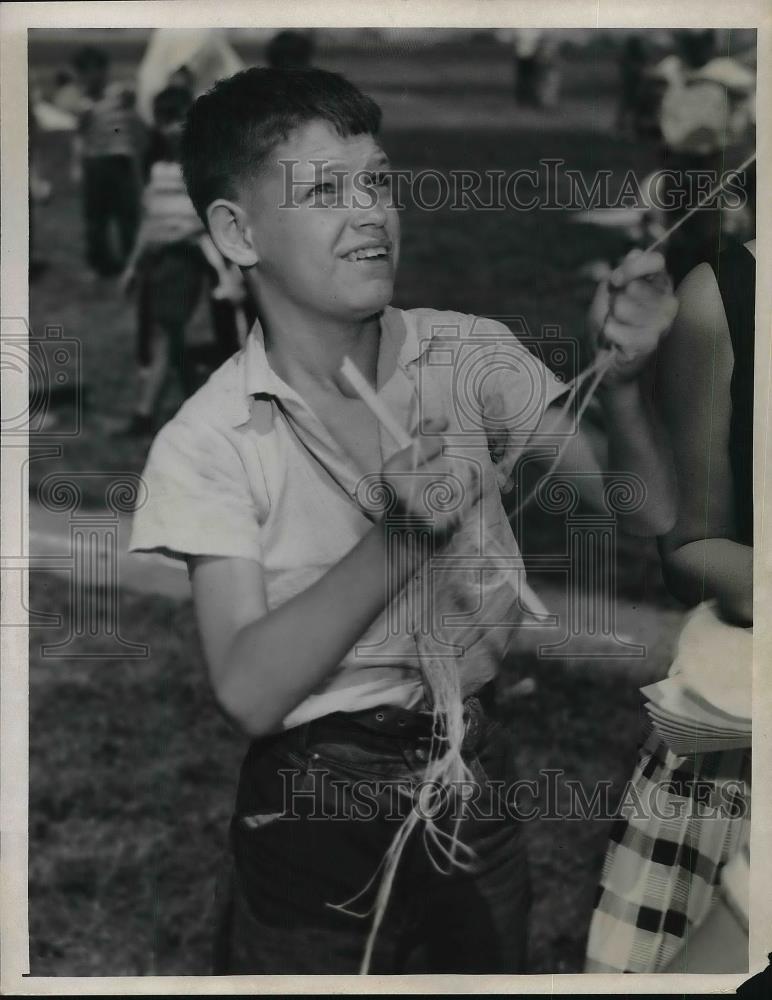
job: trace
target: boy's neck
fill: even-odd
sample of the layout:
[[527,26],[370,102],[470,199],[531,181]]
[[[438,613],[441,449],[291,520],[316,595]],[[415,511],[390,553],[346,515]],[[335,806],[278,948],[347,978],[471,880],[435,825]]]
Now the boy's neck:
[[378,314],[359,321],[347,322],[321,316],[311,317],[285,303],[281,310],[266,308],[261,301],[259,311],[268,361],[274,372],[302,396],[305,391],[328,391],[336,389],[346,395],[352,395],[352,390],[338,372],[344,357],[348,356],[371,382],[375,385],[380,337],[380,318]]

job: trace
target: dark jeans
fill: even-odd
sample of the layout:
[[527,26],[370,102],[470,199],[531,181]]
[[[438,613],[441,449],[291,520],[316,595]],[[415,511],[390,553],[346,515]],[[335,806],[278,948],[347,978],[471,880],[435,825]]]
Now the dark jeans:
[[[231,855],[219,888],[219,921],[215,944],[214,974],[351,974],[359,971],[372,918],[341,913],[327,905],[347,903],[370,884],[369,890],[348,908],[360,914],[372,909],[379,882],[376,871],[414,799],[396,789],[412,790],[422,781],[431,723],[424,714],[386,707],[347,716],[341,713],[253,744],[243,764],[231,834]],[[446,873],[435,870],[426,851],[421,820],[406,844],[373,954],[370,973],[515,973],[524,971],[530,887],[521,823],[504,806],[505,789],[514,781],[512,737],[473,700],[466,700],[469,725],[463,754],[473,772],[475,800],[459,827],[459,839],[476,853],[471,872],[445,865]],[[457,811],[451,795],[441,828],[451,830]]]
[[[140,197],[136,165],[132,158],[127,156],[103,156],[99,157],[86,157],[84,161],[83,188],[87,261],[94,271],[103,276],[119,274],[133,248],[139,222]],[[116,253],[111,236],[111,227],[114,222],[117,229],[118,249]]]

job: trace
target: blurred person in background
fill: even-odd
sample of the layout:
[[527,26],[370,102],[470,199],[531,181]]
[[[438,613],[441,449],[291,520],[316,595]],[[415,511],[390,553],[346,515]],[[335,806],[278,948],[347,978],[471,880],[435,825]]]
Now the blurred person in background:
[[[75,55],[74,64],[80,86],[80,97],[74,109],[78,119],[78,128],[73,145],[72,179],[77,183],[82,182],[87,262],[96,276],[108,277],[120,274],[133,247],[139,221],[139,157],[142,141],[142,129],[135,110],[135,96],[129,88],[109,80],[110,58],[104,50],[86,46]],[[117,247],[110,235],[113,222],[117,231]]]
[[269,66],[276,69],[305,69],[311,66],[314,53],[314,47],[312,39],[308,34],[292,30],[284,30],[276,34],[267,45],[266,56]]
[[77,114],[80,108],[82,97],[82,92],[76,77],[68,69],[62,68],[56,72],[53,82],[53,91],[51,97],[51,103],[61,110]]
[[[731,57],[716,57],[690,74],[691,87],[699,86],[704,93],[720,104],[720,126],[718,146],[721,152],[723,170],[738,165],[755,149],[755,99],[756,77],[755,68]],[[755,237],[755,200],[756,168],[753,162],[740,179],[740,187],[745,200],[738,206],[727,204],[720,206],[722,239],[729,237],[736,243],[745,243]]]
[[617,113],[617,128],[626,137],[639,137],[640,133],[644,91],[644,72],[648,58],[644,42],[640,35],[628,36],[623,45],[619,57],[619,79],[620,84],[619,103]]
[[128,292],[136,286],[138,301],[138,339],[139,389],[132,420],[121,432],[133,437],[152,434],[161,397],[171,368],[177,371],[185,397],[193,390],[190,368],[186,363],[185,330],[199,300],[210,256],[217,255],[187,194],[179,158],[182,127],[193,97],[189,90],[169,86],[154,98],[154,128],[149,147],[151,160],[147,163],[147,182],[143,197],[142,220],[133,254],[122,279],[123,288]]
[[179,65],[169,76],[167,83],[167,87],[180,87],[188,90],[194,95],[197,90],[197,83],[195,75],[188,65]]
[[515,75],[515,97],[518,104],[527,107],[541,107],[541,96],[539,86],[541,47],[545,33],[543,29],[527,28],[520,28],[513,32],[514,65]]
[[[740,164],[754,144],[753,99],[755,75],[751,69],[730,58],[714,58],[714,31],[686,31],[677,33],[678,53],[667,57],[654,69],[667,81],[659,112],[662,165],[667,171],[665,197],[678,206],[669,215],[669,225],[686,213],[698,200],[691,181],[699,174],[712,174],[717,179],[724,171]],[[668,270],[676,285],[699,263],[715,260],[716,249],[722,245],[722,233],[727,216],[714,200],[692,216],[669,240],[666,255]],[[731,218],[730,227],[742,238],[751,238],[753,221],[746,212],[744,233],[740,230],[741,217]],[[747,197],[750,179],[748,175],[744,180]]]
[[34,281],[44,272],[48,265],[45,260],[34,255],[37,206],[46,202],[50,198],[52,189],[49,181],[40,174],[37,161],[36,151],[38,128],[36,117],[32,103],[32,94],[28,107],[28,155],[29,169],[28,192],[29,243],[29,281]]
[[[212,28],[194,29],[157,28],[153,31],[137,73],[137,101],[139,113],[148,124],[153,124],[153,102],[160,92],[169,87],[180,87],[190,91],[194,98],[211,88],[217,80],[231,76],[244,67],[243,61],[230,44],[226,31]],[[213,254],[208,276],[211,282],[209,305],[215,344],[215,364],[222,363],[242,346],[248,329],[254,319],[255,307],[239,274]],[[166,141],[156,133],[155,142],[164,147]]]
[[709,28],[701,31],[687,29],[676,31],[674,35],[677,52],[687,69],[694,70],[699,69],[715,56],[717,41],[715,29]]
[[538,55],[537,90],[540,107],[548,109],[555,108],[558,104],[562,74],[560,62],[560,36],[558,30],[546,30],[543,35],[539,46]]
[[195,98],[213,86],[217,80],[230,76],[244,67],[243,61],[230,44],[225,30],[210,28],[183,29],[157,28],[152,33],[137,73],[137,105],[140,116],[151,127],[153,122],[153,102],[157,94],[169,86],[182,86],[190,90]]

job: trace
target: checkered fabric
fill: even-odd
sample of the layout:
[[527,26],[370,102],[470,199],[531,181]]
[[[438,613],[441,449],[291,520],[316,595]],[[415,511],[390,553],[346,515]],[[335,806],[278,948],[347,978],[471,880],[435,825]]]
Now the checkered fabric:
[[634,773],[625,791],[619,815],[612,829],[590,927],[585,972],[660,972],[680,950],[689,932],[701,922],[710,907],[723,863],[741,847],[750,819],[750,752],[743,749],[684,757],[674,755],[662,741],[650,727]]

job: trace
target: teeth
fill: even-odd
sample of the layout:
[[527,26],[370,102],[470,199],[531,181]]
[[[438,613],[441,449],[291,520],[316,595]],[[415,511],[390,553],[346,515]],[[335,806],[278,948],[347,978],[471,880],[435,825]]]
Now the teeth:
[[372,247],[354,251],[346,255],[345,259],[351,261],[356,261],[369,258],[383,256],[388,253],[387,248],[383,246],[378,247]]

